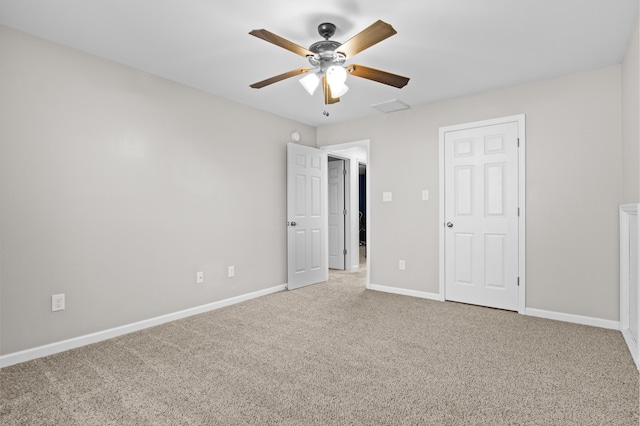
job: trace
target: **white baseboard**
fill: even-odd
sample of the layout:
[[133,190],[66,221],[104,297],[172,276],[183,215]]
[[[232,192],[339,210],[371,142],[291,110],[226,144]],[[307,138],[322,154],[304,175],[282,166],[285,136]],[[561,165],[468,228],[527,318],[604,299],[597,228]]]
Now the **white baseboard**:
[[543,310],[531,308],[525,308],[525,315],[561,321],[609,329],[620,330],[620,322],[616,321],[597,318],[564,313]]
[[[526,308],[524,314],[530,316],[562,321],[572,323],[616,330],[620,330],[620,322],[616,321],[557,312],[543,310],[532,308]],[[445,301],[444,297],[438,293],[433,293],[417,291],[394,287],[385,286],[374,284],[370,284],[367,289],[385,292],[440,301]]]
[[[9,354],[0,356],[0,368],[28,361],[83,346],[180,319],[218,309],[252,299],[285,290],[287,285],[280,285],[274,287],[187,309],[94,333]],[[616,330],[620,330],[620,321],[615,321],[570,314],[549,311],[531,308],[525,308],[525,315],[586,325]],[[378,291],[439,301],[444,301],[443,296],[439,294],[373,284],[369,284],[368,289]],[[640,370],[639,355],[632,351],[632,357]],[[623,333],[625,339],[629,338]]]
[[374,284],[369,284],[368,289],[378,291],[421,298],[439,301],[444,301],[444,298],[440,294],[436,293],[425,292],[400,288],[394,287],[385,286]]
[[61,352],[80,347],[151,327],[172,321],[218,309],[245,301],[281,291],[286,289],[286,285],[280,285],[274,287],[226,299],[164,315],[121,326],[102,331],[81,336],[9,354],[0,356],[0,368],[28,361]]

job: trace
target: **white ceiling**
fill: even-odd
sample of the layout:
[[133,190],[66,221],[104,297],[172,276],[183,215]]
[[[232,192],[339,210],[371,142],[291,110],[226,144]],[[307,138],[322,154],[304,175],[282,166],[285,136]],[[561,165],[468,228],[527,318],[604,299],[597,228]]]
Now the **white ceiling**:
[[[549,78],[621,63],[638,17],[639,0],[325,0],[319,1],[265,0],[0,0],[0,24],[24,31],[230,99],[317,127],[381,113],[369,105],[396,99],[413,106],[531,81]],[[347,62],[359,64],[410,77],[408,86],[398,89],[352,76],[346,81],[350,89],[339,104],[324,107],[320,90],[312,98],[293,77],[261,89],[250,89],[250,84],[289,70],[308,66],[306,59],[248,34],[253,29],[266,29],[304,47],[322,38],[317,34],[317,24],[327,21],[337,25],[335,40],[344,42],[379,19],[391,24],[397,31],[396,35],[362,52]],[[325,109],[331,114],[328,118],[322,114]]]

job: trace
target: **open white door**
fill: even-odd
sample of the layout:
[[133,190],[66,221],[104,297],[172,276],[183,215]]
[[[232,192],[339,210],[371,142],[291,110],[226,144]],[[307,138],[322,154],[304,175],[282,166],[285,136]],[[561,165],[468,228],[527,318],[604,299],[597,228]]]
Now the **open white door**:
[[329,268],[343,270],[345,269],[345,217],[346,213],[345,200],[345,160],[337,159],[328,163],[328,229],[329,249],[328,256]]
[[328,280],[328,269],[327,230],[328,226],[327,213],[327,152],[299,144],[287,143],[287,182],[288,286],[289,290]]

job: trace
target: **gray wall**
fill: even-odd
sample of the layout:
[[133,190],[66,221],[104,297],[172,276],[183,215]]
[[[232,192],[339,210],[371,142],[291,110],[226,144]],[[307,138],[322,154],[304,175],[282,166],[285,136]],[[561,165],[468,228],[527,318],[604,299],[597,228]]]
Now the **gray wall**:
[[[315,145],[315,129],[18,32],[0,26],[0,61],[1,285],[1,354],[7,354],[286,283],[286,143],[292,130],[298,130],[306,144]],[[50,295],[66,293],[66,311],[51,313]],[[205,284],[195,285],[196,271],[205,271]],[[235,265],[236,278],[227,279],[227,265]]]
[[[617,321],[619,311],[618,210],[622,187],[621,96],[621,65],[609,68],[503,89],[347,123],[318,128],[318,146],[365,139],[370,139],[371,189],[371,283],[437,294],[439,282],[439,174],[438,131],[440,127],[524,113],[526,117],[526,173],[527,231],[526,250],[527,272],[526,307]],[[382,191],[393,191],[393,203],[382,203]],[[422,189],[430,190],[430,202],[419,201]],[[398,270],[398,259],[406,259],[406,271]]]
[[623,203],[635,203],[640,202],[640,151],[639,147],[640,133],[640,36],[637,24],[636,29],[632,37],[622,64],[622,103],[623,161]]
[[[24,34],[0,27],[0,342],[2,355],[286,283],[285,174],[285,145],[292,130],[300,130],[305,144],[322,146],[371,139],[371,283],[433,293],[438,292],[438,127],[522,113],[527,116],[527,307],[618,321],[618,240],[617,205],[622,201],[638,201],[638,34],[634,35],[624,65],[485,93],[348,123],[315,129]],[[66,293],[67,310],[50,313],[50,295]],[[205,270],[205,285],[195,285],[195,271]],[[381,203],[382,191],[393,191],[393,203]],[[226,266],[236,265],[236,279],[226,279]],[[430,201],[420,201],[421,190],[430,190]],[[397,270],[397,259],[406,259],[407,270]]]

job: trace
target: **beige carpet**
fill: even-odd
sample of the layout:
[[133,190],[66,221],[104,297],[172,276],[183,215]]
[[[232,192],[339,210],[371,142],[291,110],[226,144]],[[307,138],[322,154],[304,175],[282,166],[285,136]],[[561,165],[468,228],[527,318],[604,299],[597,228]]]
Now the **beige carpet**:
[[535,425],[639,425],[639,375],[619,332],[523,316],[514,313],[453,303],[444,303],[365,290],[361,273],[352,274],[332,272],[330,282],[288,292],[283,292],[67,352],[1,369],[0,423],[4,425],[268,425],[382,425],[391,424],[436,425],[512,424]]

